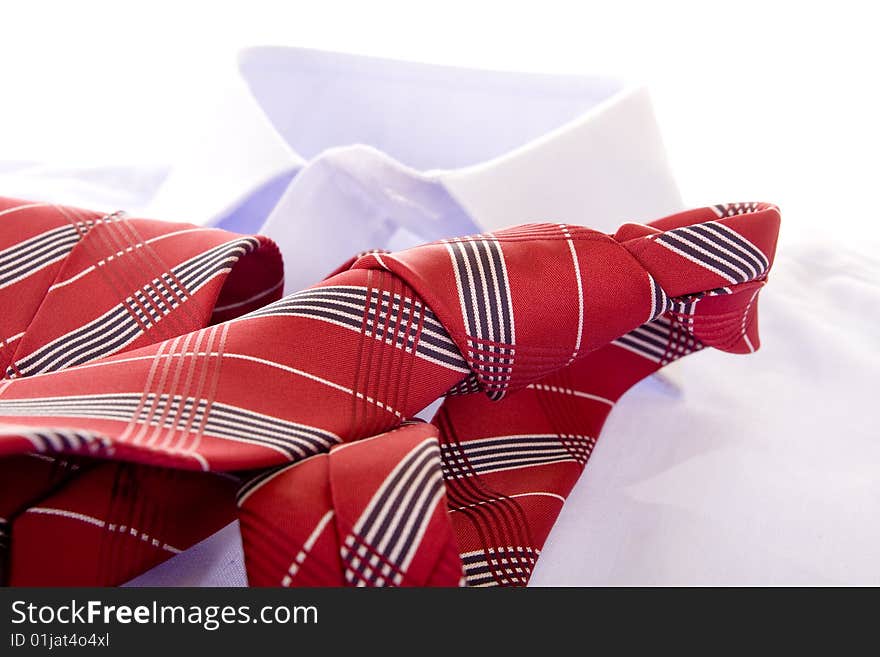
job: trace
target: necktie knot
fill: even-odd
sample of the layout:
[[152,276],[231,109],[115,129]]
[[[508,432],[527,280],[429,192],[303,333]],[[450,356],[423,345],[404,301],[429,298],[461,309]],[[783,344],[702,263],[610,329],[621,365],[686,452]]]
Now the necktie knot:
[[[750,350],[747,317],[771,263],[778,229],[779,211],[767,204],[732,204],[688,212],[647,225],[625,224],[613,237],[576,225],[543,223],[519,226],[491,233],[444,240],[394,253],[366,253],[355,260],[353,269],[383,269],[404,280],[431,309],[467,365],[470,375],[451,390],[452,394],[482,390],[494,401],[529,385],[667,313],[704,343],[734,351]],[[709,298],[734,294],[736,308],[726,303],[722,314],[713,313],[717,304]],[[700,300],[701,320],[695,314]]]

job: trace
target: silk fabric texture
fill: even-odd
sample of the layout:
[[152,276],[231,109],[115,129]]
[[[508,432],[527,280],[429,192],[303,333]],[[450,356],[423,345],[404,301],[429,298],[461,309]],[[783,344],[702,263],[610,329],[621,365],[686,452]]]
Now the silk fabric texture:
[[[624,224],[613,236],[566,224],[530,224],[476,236],[444,240],[394,253],[364,253],[312,288],[280,299],[282,262],[272,241],[216,230],[6,199],[0,207],[0,361],[7,375],[0,385],[0,510],[7,553],[4,575],[7,584],[118,584],[218,530],[238,513],[251,585],[524,585],[565,498],[583,469],[610,409],[628,387],[672,361],[706,346],[746,354],[758,348],[757,297],[773,260],[779,223],[778,209],[763,203],[728,204],[689,211],[644,224]],[[430,425],[409,419],[443,394],[447,399]]]

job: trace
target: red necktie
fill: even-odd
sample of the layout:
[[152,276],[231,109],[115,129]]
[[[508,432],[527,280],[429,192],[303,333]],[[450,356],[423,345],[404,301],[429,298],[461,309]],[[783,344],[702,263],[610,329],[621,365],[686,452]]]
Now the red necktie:
[[[16,381],[45,381],[43,391],[64,406],[63,397],[76,398],[77,389],[55,387],[51,376],[34,376],[154,343],[245,313],[280,297],[284,275],[279,252],[272,241],[189,225],[127,218],[49,204],[0,199],[0,373],[0,400]],[[126,457],[113,450],[109,438],[47,414],[45,408],[34,408],[27,427],[2,426],[0,473],[0,563],[12,572],[10,583],[65,584],[113,584],[124,581],[219,529],[234,518],[233,498],[237,481],[226,476],[204,476],[124,462],[86,458],[82,455]],[[116,415],[122,388],[108,387],[102,401],[94,397],[82,409],[95,409],[95,419]],[[5,551],[12,546],[16,558],[6,559]],[[14,525],[15,541],[8,535]]]
[[[538,224],[436,243],[392,254],[367,253],[324,282],[237,319],[74,368],[0,383],[1,454],[38,452],[52,460],[53,490],[13,500],[10,562],[12,583],[68,582],[101,552],[113,556],[101,570],[102,581],[119,581],[198,539],[171,527],[209,525],[198,518],[207,508],[224,509],[224,478],[175,471],[260,472],[240,487],[238,502],[249,582],[259,585],[337,584],[384,585],[525,584],[561,505],[584,466],[610,407],[631,385],[671,361],[706,346],[741,354],[757,348],[756,299],[774,257],[779,211],[766,204],[736,204],[686,212],[645,225],[626,224],[613,237],[572,225]],[[433,425],[406,421],[443,393],[449,395]],[[100,478],[107,457],[156,467],[126,468],[86,487],[81,480]],[[76,473],[59,473],[59,453],[92,455]],[[46,539],[53,531],[69,542],[62,556]],[[137,543],[152,556],[129,557],[128,549]]]

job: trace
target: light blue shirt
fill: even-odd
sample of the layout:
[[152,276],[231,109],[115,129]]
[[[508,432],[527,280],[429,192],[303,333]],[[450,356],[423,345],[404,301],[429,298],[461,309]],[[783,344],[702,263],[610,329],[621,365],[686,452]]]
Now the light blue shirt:
[[372,248],[398,249],[433,240],[491,230],[512,224],[540,221],[579,223],[613,231],[621,221],[647,219],[681,209],[681,200],[669,169],[646,91],[617,79],[479,71],[287,48],[255,48],[241,54],[239,84],[227,93],[193,145],[190,158],[173,168],[150,208],[150,215],[215,224],[236,232],[267,234],[278,243],[285,257],[286,293],[314,284],[352,255]]

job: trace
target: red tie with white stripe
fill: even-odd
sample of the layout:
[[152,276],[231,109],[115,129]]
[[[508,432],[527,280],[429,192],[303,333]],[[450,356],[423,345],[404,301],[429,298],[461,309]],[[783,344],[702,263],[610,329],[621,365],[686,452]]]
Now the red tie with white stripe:
[[[17,380],[45,381],[43,392],[55,401],[29,408],[27,426],[7,426],[0,411],[0,455],[10,455],[0,461],[0,571],[12,568],[12,584],[113,584],[126,580],[219,529],[234,518],[233,496],[237,482],[224,476],[204,476],[119,461],[99,461],[82,455],[110,456],[115,453],[110,438],[91,431],[80,431],[75,421],[57,420],[77,397],[75,388],[54,385],[52,376],[32,376],[92,361],[101,357],[155,343],[245,313],[280,297],[284,277],[280,254],[272,241],[189,225],[129,218],[50,204],[0,199],[0,373],[0,400]],[[117,416],[124,383],[77,408],[77,412],[92,412],[94,420]],[[18,556],[10,561],[4,553],[11,547]],[[14,525],[16,540],[10,545],[10,530]],[[58,536],[63,536],[65,549],[59,549]]]
[[[90,454],[83,474],[65,473],[48,492],[24,496],[4,489],[3,510],[11,515],[11,583],[50,583],[91,562],[101,553],[115,555],[115,567],[101,566],[102,582],[119,581],[159,559],[170,529],[223,499],[225,478],[168,472],[202,470],[230,473],[260,469],[240,488],[238,502],[249,580],[254,585],[477,585],[525,583],[561,505],[584,466],[610,407],[631,385],[671,361],[706,346],[741,354],[757,349],[756,298],[774,257],[779,211],[766,204],[737,204],[685,212],[645,226],[627,223],[613,237],[572,225],[539,224],[431,244],[393,254],[367,253],[320,284],[231,321],[52,374],[15,378],[0,385],[0,454],[40,451],[59,471],[59,454]],[[110,457],[156,467],[130,468],[77,494],[77,486]],[[433,425],[406,421],[443,393],[449,395]],[[78,536],[61,556],[45,545],[52,530]],[[120,557],[135,540],[153,549],[151,558]],[[100,488],[104,514],[91,500]],[[179,536],[179,549],[198,537]]]

